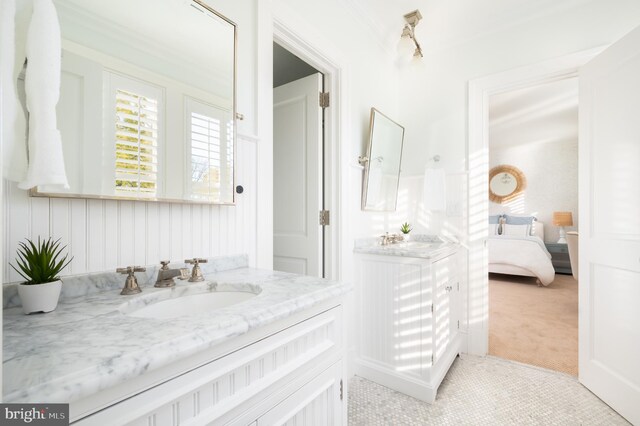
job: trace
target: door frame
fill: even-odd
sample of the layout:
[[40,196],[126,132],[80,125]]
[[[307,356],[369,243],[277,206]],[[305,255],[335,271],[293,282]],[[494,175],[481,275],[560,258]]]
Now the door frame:
[[345,157],[342,150],[346,149],[341,142],[342,124],[341,115],[343,110],[342,105],[342,70],[335,62],[317,48],[294,32],[278,19],[274,17],[273,40],[309,64],[324,75],[324,91],[330,93],[330,106],[324,110],[323,191],[323,209],[331,211],[330,225],[324,228],[323,260],[325,278],[336,280],[341,279],[340,256],[340,238],[342,234],[341,230],[344,223],[343,212],[341,200],[342,193],[341,186],[343,174],[340,167],[340,159]]
[[467,335],[467,353],[483,356],[488,354],[489,341],[488,254],[487,245],[489,200],[488,196],[489,146],[488,132],[489,128],[489,98],[493,95],[509,91],[578,76],[579,68],[607,47],[599,47],[523,67],[494,74],[469,81],[468,92],[468,123],[467,156],[468,184],[469,191],[466,224],[468,232],[468,250]]

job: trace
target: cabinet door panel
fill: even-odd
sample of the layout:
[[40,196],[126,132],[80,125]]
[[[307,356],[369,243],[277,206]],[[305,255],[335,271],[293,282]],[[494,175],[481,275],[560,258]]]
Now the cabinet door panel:
[[453,337],[452,333],[452,329],[454,321],[451,314],[454,307],[452,304],[452,297],[456,280],[451,278],[455,275],[455,256],[450,256],[433,263],[432,270],[432,280],[434,295],[434,314],[433,329],[434,341],[433,362],[435,363],[444,353],[448,347]]
[[362,290],[359,294],[359,340],[360,354],[363,358],[396,371],[401,374],[420,377],[423,366],[420,349],[423,342],[431,342],[431,287],[423,285],[425,280],[425,268],[422,264],[400,263],[393,261],[382,261],[378,258],[364,258],[359,265]]

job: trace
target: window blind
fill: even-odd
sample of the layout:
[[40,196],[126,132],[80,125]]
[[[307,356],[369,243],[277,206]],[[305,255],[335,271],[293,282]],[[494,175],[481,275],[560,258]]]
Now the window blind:
[[158,175],[158,100],[128,91],[116,89],[115,116],[115,191],[146,197],[156,196]]
[[218,198],[220,191],[221,149],[221,123],[219,119],[195,112],[191,112],[190,117],[190,126],[192,178],[191,193],[193,198],[201,199]]

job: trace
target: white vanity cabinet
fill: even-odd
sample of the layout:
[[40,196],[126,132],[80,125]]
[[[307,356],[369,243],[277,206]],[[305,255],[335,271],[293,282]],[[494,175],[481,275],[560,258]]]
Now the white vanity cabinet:
[[[72,417],[85,407],[103,404],[105,408],[71,423],[75,425],[155,425],[273,425],[290,424],[333,425],[346,424],[346,403],[343,390],[343,361],[344,335],[342,302],[322,304],[289,318],[232,339],[222,347],[214,348],[209,361],[203,363],[195,359],[177,360],[175,365],[184,371],[168,379],[166,372],[155,372],[148,376],[157,383],[134,381],[127,386],[131,395],[125,396],[122,390],[105,391],[84,401],[71,405]],[[130,390],[142,386],[147,388],[137,393]],[[186,368],[195,363],[200,364],[193,368]]]
[[356,352],[354,362],[355,374],[429,403],[434,401],[438,387],[460,350],[459,319],[460,306],[459,255],[453,250],[439,257],[425,258],[356,253],[356,272],[355,297],[356,301],[355,328]]

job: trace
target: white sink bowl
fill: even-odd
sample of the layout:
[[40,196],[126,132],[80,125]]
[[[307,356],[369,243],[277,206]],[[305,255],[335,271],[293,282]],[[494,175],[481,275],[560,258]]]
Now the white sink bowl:
[[160,300],[132,309],[125,309],[127,315],[142,318],[168,319],[198,315],[235,305],[251,299],[257,296],[257,292],[249,291],[233,291],[214,291],[191,294]]

